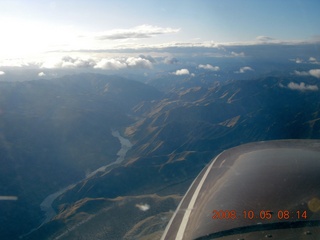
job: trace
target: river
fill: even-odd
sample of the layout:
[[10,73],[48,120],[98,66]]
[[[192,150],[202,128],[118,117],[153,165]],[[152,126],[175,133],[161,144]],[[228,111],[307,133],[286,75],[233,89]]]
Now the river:
[[85,178],[58,191],[54,193],[49,195],[44,199],[40,205],[41,210],[45,213],[45,218],[43,222],[42,222],[40,226],[32,230],[28,233],[22,236],[30,235],[29,234],[38,229],[46,223],[50,221],[52,218],[56,216],[56,213],[52,206],[52,204],[56,198],[67,191],[72,188],[79,183],[93,176],[97,173],[106,171],[110,166],[121,164],[124,160],[128,151],[131,149],[132,145],[130,141],[120,135],[119,131],[115,130],[111,130],[112,135],[118,139],[121,145],[121,147],[117,154],[118,157],[117,157],[116,161],[101,167],[88,174],[87,174]]

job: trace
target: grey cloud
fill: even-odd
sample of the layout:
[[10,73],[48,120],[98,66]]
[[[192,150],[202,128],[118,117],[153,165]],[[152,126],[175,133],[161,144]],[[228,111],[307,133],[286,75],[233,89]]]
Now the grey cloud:
[[145,59],[152,63],[156,63],[156,61],[152,56],[148,55],[146,56],[142,54],[140,54],[139,57],[143,59]]
[[167,57],[164,59],[164,63],[167,64],[174,64],[178,63],[178,59],[177,59],[173,57]]
[[244,57],[245,56],[244,52],[237,53],[237,52],[232,51],[231,54],[232,56],[239,57]]
[[255,39],[261,42],[272,42],[276,40],[277,39],[271,38],[273,37],[263,36],[259,36]]
[[180,31],[180,29],[166,28],[159,27],[150,25],[142,25],[129,29],[116,29],[105,33],[99,34],[100,35],[96,37],[96,39],[101,40],[112,40],[129,39],[150,38],[156,35],[167,34],[172,33],[176,33]]
[[309,76],[310,75],[309,72],[303,71],[294,71],[294,74],[298,76]]
[[3,75],[5,75],[5,72],[4,71],[0,71],[0,76]]

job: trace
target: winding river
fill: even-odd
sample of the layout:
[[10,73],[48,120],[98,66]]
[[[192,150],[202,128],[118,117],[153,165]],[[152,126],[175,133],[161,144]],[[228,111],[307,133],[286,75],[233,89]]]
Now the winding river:
[[41,210],[46,213],[45,214],[45,218],[43,222],[42,222],[40,226],[32,230],[28,233],[23,236],[25,236],[29,234],[38,229],[46,223],[50,221],[56,214],[55,210],[53,209],[52,204],[56,198],[67,191],[72,188],[77,184],[89,178],[90,178],[99,172],[103,172],[107,170],[110,166],[115,165],[121,164],[124,160],[128,151],[131,149],[132,145],[130,141],[120,135],[119,131],[115,130],[111,130],[112,135],[118,139],[121,145],[121,147],[117,154],[118,158],[113,162],[107,165],[101,167],[86,175],[87,176],[83,179],[74,184],[72,184],[52,194],[51,194],[44,199],[40,205]]

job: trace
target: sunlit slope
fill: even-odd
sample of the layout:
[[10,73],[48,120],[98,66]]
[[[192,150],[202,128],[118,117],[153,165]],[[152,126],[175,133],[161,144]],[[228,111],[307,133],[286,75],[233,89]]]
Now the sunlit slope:
[[[72,210],[77,202],[85,198],[115,198],[119,196],[126,196],[150,194],[156,193],[162,196],[173,194],[183,194],[191,182],[201,169],[217,154],[223,150],[247,142],[277,139],[306,138],[320,138],[320,96],[317,90],[310,90],[293,88],[289,86],[303,86],[302,82],[307,86],[316,86],[317,82],[309,78],[299,78],[291,77],[271,77],[253,80],[233,81],[223,83],[213,82],[211,87],[201,85],[190,88],[180,88],[174,89],[161,100],[145,103],[139,103],[132,109],[142,118],[127,128],[125,132],[133,144],[125,164],[114,169],[104,174],[100,174],[77,185],[59,197],[53,204],[60,213],[58,219],[64,223],[69,221],[68,215]],[[117,217],[119,225],[124,222],[125,215]],[[109,233],[114,234],[120,230],[109,229]],[[72,231],[76,232],[81,230],[76,227]],[[123,230],[122,234],[127,234],[127,230]],[[159,209],[158,215],[163,210]],[[139,236],[139,231],[134,233]]]

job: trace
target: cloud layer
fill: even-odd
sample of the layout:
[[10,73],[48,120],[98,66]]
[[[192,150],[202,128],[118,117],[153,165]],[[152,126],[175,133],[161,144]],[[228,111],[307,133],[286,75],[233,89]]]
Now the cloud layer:
[[52,59],[40,64],[40,68],[47,68],[51,69],[56,68],[90,68],[110,70],[118,70],[128,68],[138,68],[151,69],[155,60],[150,56],[141,55],[138,57],[132,57],[112,58],[90,59],[75,58],[68,56],[66,56],[60,59]]
[[141,25],[136,27],[128,29],[117,29],[109,31],[104,33],[98,34],[98,36],[96,36],[96,39],[101,40],[110,40],[129,39],[150,38],[157,35],[176,33],[180,31],[180,29],[166,28],[159,27],[150,25]]

